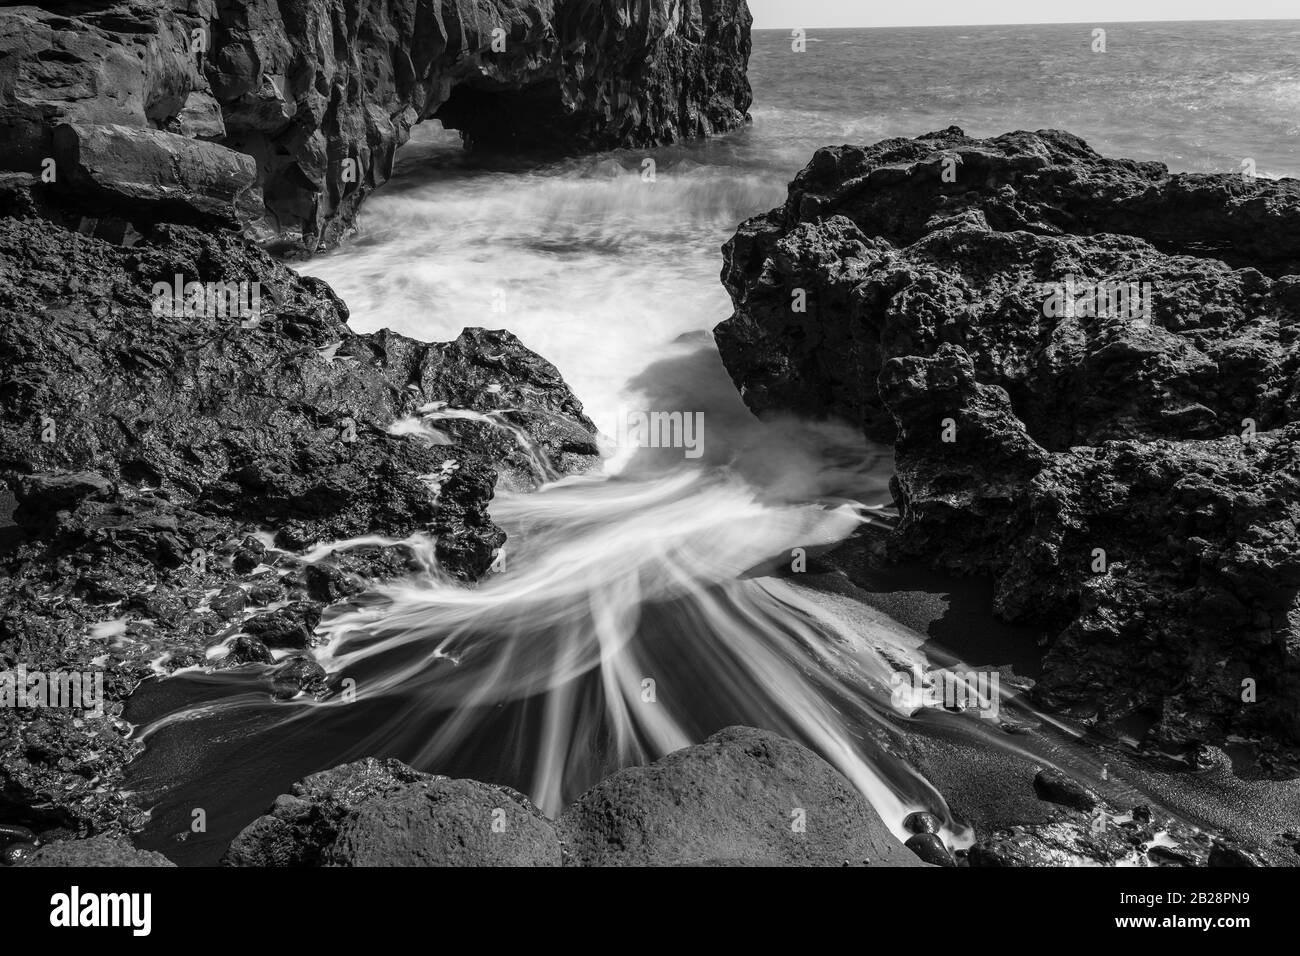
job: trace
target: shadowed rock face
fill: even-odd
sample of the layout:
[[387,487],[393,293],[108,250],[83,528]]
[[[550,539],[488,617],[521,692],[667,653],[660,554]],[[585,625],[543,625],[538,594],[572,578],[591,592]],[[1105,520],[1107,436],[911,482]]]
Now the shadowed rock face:
[[366,194],[389,179],[395,154],[415,123],[434,116],[481,148],[576,150],[649,146],[733,128],[746,120],[751,94],[746,75],[751,17],[743,0],[401,0],[395,3],[300,0],[200,1],[185,12],[159,0],[128,3],[51,3],[0,12],[0,169],[39,174],[47,157],[55,161],[55,189],[76,201],[84,218],[125,217],[140,229],[144,220],[247,222],[264,241],[282,234],[286,251],[334,244],[352,222]]
[[997,610],[1010,620],[1039,621],[1052,637],[1037,698],[1113,734],[1147,722],[1149,742],[1166,749],[1240,736],[1254,741],[1265,771],[1292,773],[1288,750],[1300,735],[1300,348],[1300,182],[1170,173],[1160,164],[1104,159],[1068,133],[1045,131],[974,140],[954,128],[918,138],[820,150],[792,183],[786,205],[745,223],[726,247],[723,276],[736,312],[716,329],[720,352],[750,408],[848,418],[872,438],[897,447],[895,556],[994,577]]

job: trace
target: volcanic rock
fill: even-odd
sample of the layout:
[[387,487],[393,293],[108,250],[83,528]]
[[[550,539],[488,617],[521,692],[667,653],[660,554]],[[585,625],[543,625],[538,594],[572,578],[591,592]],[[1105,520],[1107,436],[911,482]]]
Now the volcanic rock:
[[285,700],[291,699],[302,693],[318,693],[325,689],[327,674],[323,667],[312,659],[299,656],[284,661],[269,674],[269,679],[272,695],[278,699]]
[[1266,773],[1293,775],[1300,730],[1300,260],[1300,181],[1170,173],[1162,164],[1104,158],[1071,134],[1051,130],[974,140],[955,127],[921,137],[819,150],[793,182],[785,205],[745,223],[725,248],[723,278],[736,310],[715,332],[723,359],[751,409],[847,419],[875,441],[895,445],[897,522],[891,556],[994,579],[996,610],[1005,620],[1037,625],[1048,635],[1044,671],[1031,696],[1112,737],[1128,735],[1134,723],[1147,727],[1144,742],[1168,754],[1235,737],[1250,741]]
[[[376,579],[410,572],[410,548],[369,543],[350,555],[344,546],[319,560],[346,568],[346,577],[306,568],[296,552],[353,538],[431,536],[443,572],[469,582],[484,574],[505,538],[486,511],[498,482],[524,490],[551,476],[585,469],[598,459],[593,427],[553,366],[524,348],[509,332],[467,329],[452,343],[422,343],[386,331],[359,336],[346,326],[347,309],[322,281],[301,277],[230,231],[166,224],[145,229],[129,249],[36,217],[29,181],[0,183],[0,205],[16,215],[0,218],[0,480],[15,502],[0,565],[0,668],[104,673],[106,714],[84,719],[77,711],[7,708],[0,712],[0,818],[62,826],[80,834],[133,825],[141,815],[119,791],[122,764],[139,748],[120,719],[121,702],[157,659],[163,667],[202,665],[211,646],[243,632],[261,641],[235,650],[235,660],[267,662],[266,645],[305,649],[326,602]],[[187,282],[259,282],[262,302],[255,320],[213,308],[178,315],[157,307],[154,283],[173,284],[179,274]],[[395,425],[418,421],[420,408],[438,403],[496,419],[440,423],[437,439]],[[317,685],[306,674],[294,677],[294,693]],[[547,476],[534,467],[538,454],[550,462]],[[261,609],[245,622],[245,603]]]
[[172,867],[176,865],[160,853],[136,849],[128,839],[120,835],[102,835],[83,840],[68,840],[51,843],[36,850],[24,865],[35,867]]
[[1084,812],[1091,811],[1099,802],[1098,795],[1074,780],[1055,770],[1045,768],[1035,776],[1034,787],[1037,794],[1043,799]]
[[552,825],[524,796],[506,787],[421,773],[395,760],[367,759],[307,777],[293,787],[293,794],[280,796],[269,814],[251,823],[234,839],[224,862],[233,866],[325,865],[330,866],[559,866],[562,853]]
[[956,863],[939,836],[930,832],[912,834],[905,842],[904,846],[911,851],[921,860],[932,865],[943,867],[955,867]]
[[701,744],[677,751],[648,766],[623,769],[604,779],[566,809],[558,823],[561,840],[579,865],[693,865],[720,859],[782,865],[920,865],[920,860],[898,842],[863,796],[840,773],[807,748],[771,733],[746,727],[728,727]]

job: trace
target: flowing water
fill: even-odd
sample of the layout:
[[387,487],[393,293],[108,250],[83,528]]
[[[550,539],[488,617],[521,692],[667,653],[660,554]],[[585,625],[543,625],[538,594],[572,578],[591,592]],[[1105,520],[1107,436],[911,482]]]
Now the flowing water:
[[[154,814],[150,837],[159,843],[188,828],[190,807],[206,808],[210,833],[166,850],[178,860],[212,861],[236,831],[304,774],[366,755],[393,755],[427,770],[512,784],[553,814],[612,768],[650,760],[735,722],[767,727],[812,745],[851,779],[897,834],[906,811],[924,807],[945,816],[950,844],[970,838],[934,788],[880,744],[908,720],[889,704],[893,669],[939,653],[921,635],[877,612],[818,597],[787,574],[794,553],[839,541],[867,522],[888,522],[890,456],[837,425],[779,421],[760,425],[743,409],[708,333],[730,310],[720,282],[720,247],[742,220],[782,202],[787,182],[818,146],[914,135],[957,123],[973,136],[1047,127],[1070,129],[1104,153],[1162,160],[1177,170],[1234,171],[1249,157],[1263,175],[1300,175],[1300,85],[1293,68],[1300,23],[1109,25],[1106,53],[1091,52],[1091,27],[1056,26],[812,32],[806,52],[794,53],[784,32],[755,33],[753,125],[725,137],[647,152],[621,152],[541,164],[468,156],[454,136],[426,123],[400,154],[393,180],[367,204],[356,238],[302,270],[328,280],[348,304],[357,331],[387,328],[424,340],[452,339],[466,326],[506,328],[558,367],[601,431],[611,439],[626,431],[629,410],[701,416],[700,454],[613,444],[603,473],[554,481],[532,495],[500,489],[491,513],[510,536],[495,573],[471,590],[442,577],[426,540],[411,543],[425,558],[425,573],[380,589],[361,606],[327,613],[318,657],[334,681],[354,680],[359,698],[273,703],[249,670],[187,674],[146,687],[131,710],[149,744],[131,783]],[[394,423],[419,441],[432,422]]]

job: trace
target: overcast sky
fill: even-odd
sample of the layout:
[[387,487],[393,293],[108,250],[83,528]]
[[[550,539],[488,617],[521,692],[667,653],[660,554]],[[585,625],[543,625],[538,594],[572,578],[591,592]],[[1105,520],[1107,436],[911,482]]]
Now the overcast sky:
[[802,27],[807,28],[823,27],[992,24],[997,23],[1096,23],[1118,21],[1221,19],[1294,19],[1300,17],[1300,0],[748,0],[757,29]]

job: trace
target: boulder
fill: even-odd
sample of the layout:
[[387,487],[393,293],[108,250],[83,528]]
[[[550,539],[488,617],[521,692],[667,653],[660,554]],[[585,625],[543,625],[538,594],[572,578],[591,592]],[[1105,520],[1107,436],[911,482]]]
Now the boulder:
[[67,840],[50,843],[35,850],[24,865],[38,867],[171,867],[176,865],[160,853],[136,849],[123,835],[102,835],[82,840]]
[[731,726],[700,744],[679,750],[650,765],[620,770],[600,782],[567,808],[557,823],[562,840],[577,864],[588,866],[627,865],[701,865],[720,861],[789,866],[918,866],[922,862],[900,844],[862,795],[840,773],[807,748],[770,732]]
[[292,794],[280,796],[269,813],[250,824],[234,839],[224,861],[233,866],[325,865],[330,866],[559,866],[562,858],[553,825],[524,796],[506,787],[421,773],[395,760],[367,759],[309,776],[294,786]]

